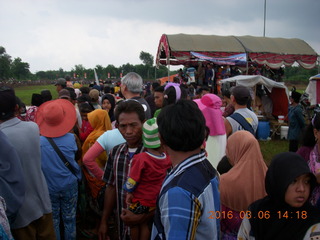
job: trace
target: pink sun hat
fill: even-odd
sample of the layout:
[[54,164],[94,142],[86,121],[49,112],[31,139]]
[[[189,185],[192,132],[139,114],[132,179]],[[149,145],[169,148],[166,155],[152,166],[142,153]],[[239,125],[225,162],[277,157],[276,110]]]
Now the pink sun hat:
[[44,103],[39,106],[36,117],[36,122],[39,127],[41,135],[47,137],[60,137],[64,135],[70,131],[74,126],[76,122],[76,111],[74,105],[70,101],[63,99],[58,99],[56,100],[52,100]]
[[196,99],[194,100],[203,114],[206,120],[206,125],[210,130],[210,136],[223,135],[226,133],[224,122],[224,120],[222,116],[222,112],[220,108],[222,104],[222,101],[220,97],[214,94],[209,93],[204,95],[201,99]]

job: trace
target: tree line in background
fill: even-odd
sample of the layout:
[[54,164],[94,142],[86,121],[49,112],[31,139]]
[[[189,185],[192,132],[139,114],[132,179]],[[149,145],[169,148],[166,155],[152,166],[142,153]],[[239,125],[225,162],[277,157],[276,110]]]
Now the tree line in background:
[[[0,46],[0,81],[6,81],[12,79],[20,81],[29,80],[54,80],[61,77],[69,76],[78,79],[84,79],[91,80],[95,79],[94,73],[94,69],[90,68],[86,68],[81,64],[76,65],[70,71],[66,71],[63,69],[55,70],[39,71],[35,73],[31,73],[29,63],[23,62],[21,58],[18,57],[13,59],[6,51],[4,47]],[[97,64],[95,68],[99,79],[119,79],[121,75],[124,75],[129,72],[136,72],[141,75],[144,80],[152,80],[169,75],[168,74],[168,68],[164,66],[157,68],[153,65],[154,61],[154,57],[149,53],[141,51],[139,57],[143,64],[133,65],[129,63],[123,65],[119,67],[115,67],[114,65],[110,64],[105,67]],[[306,82],[312,76],[318,74],[318,68],[314,68],[309,70],[298,66],[293,66],[291,67],[285,67],[283,79],[286,82],[290,82],[296,84]],[[176,73],[176,71],[171,71],[170,74]]]

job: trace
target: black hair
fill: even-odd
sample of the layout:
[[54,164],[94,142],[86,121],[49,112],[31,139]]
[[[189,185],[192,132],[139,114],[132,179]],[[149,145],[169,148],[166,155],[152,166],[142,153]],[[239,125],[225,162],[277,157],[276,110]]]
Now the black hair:
[[105,86],[103,90],[103,91],[105,94],[110,93],[111,89],[110,86]]
[[41,91],[41,95],[43,99],[43,103],[44,102],[52,100],[52,95],[50,91],[51,90],[45,89]]
[[316,113],[313,118],[312,121],[313,128],[318,129],[316,130],[320,130],[320,113]]
[[217,166],[217,170],[219,173],[221,175],[228,172],[232,167],[232,166],[229,161],[227,156],[225,155],[219,162]]
[[6,86],[2,86],[1,88],[0,86],[0,120],[6,121],[14,117],[15,115],[15,109],[17,102],[14,89]]
[[313,128],[314,130],[312,123],[311,123],[307,126],[306,126],[302,133],[302,135],[301,142],[302,146],[314,147],[316,143],[316,141],[314,135]]
[[77,98],[77,96],[75,92],[74,88],[68,87],[64,88],[68,90],[70,94],[70,98],[73,100],[76,100]]
[[42,95],[41,94],[33,93],[32,95],[31,104],[32,106],[36,106],[38,107],[44,102],[43,99]]
[[82,94],[89,94],[90,90],[90,88],[88,87],[82,86],[84,87],[80,87],[80,89],[78,90],[80,90]]
[[88,113],[96,109],[94,109],[94,108],[90,103],[86,102],[82,102],[79,106],[79,111],[83,113]]
[[230,99],[231,94],[229,89],[225,89],[223,90],[222,91],[222,96],[224,96]]
[[159,86],[153,90],[155,91],[153,92],[159,92],[163,93],[164,91],[164,86]]
[[160,86],[159,82],[153,82],[152,85],[153,91],[158,87]]
[[[176,103],[176,91],[174,87],[172,85],[162,92],[164,93],[163,107],[168,105]],[[188,95],[188,92],[186,88],[180,85],[181,94],[180,99],[187,99]]]
[[169,105],[163,108],[157,118],[157,122],[160,135],[165,144],[175,151],[192,151],[198,148],[202,145],[204,140],[206,136],[206,126],[204,117],[202,113],[195,102],[190,100],[185,100],[183,99],[174,104]]
[[136,100],[132,99],[128,99],[128,100],[121,101],[117,106],[114,113],[115,117],[117,123],[119,123],[119,117],[121,113],[137,113],[138,117],[142,123],[144,122],[145,118],[145,114],[144,109],[140,103]]
[[91,102],[91,99],[89,95],[87,94],[83,94],[77,98],[78,103],[87,102]]

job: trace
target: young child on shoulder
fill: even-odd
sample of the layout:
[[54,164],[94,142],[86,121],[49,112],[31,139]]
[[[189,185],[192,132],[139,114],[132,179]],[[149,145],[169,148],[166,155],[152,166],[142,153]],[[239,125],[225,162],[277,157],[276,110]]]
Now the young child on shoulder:
[[[168,156],[163,152],[158,134],[158,128],[155,117],[146,121],[143,126],[143,143],[146,150],[145,152],[135,155],[134,156],[131,162],[127,181],[124,185],[124,189],[128,192],[127,195],[126,200],[129,210],[136,214],[144,214],[155,210],[156,200],[161,188],[164,179],[167,173],[167,171],[171,166],[171,162]],[[149,222],[144,222],[136,226],[130,227],[131,240],[140,239],[150,239],[150,234],[151,232],[149,227],[151,227]]]

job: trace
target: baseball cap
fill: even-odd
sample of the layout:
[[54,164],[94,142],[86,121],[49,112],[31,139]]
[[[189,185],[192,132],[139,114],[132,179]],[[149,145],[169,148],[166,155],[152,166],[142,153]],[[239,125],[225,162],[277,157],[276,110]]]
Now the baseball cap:
[[66,80],[63,78],[59,78],[55,84],[56,85],[66,85]]

